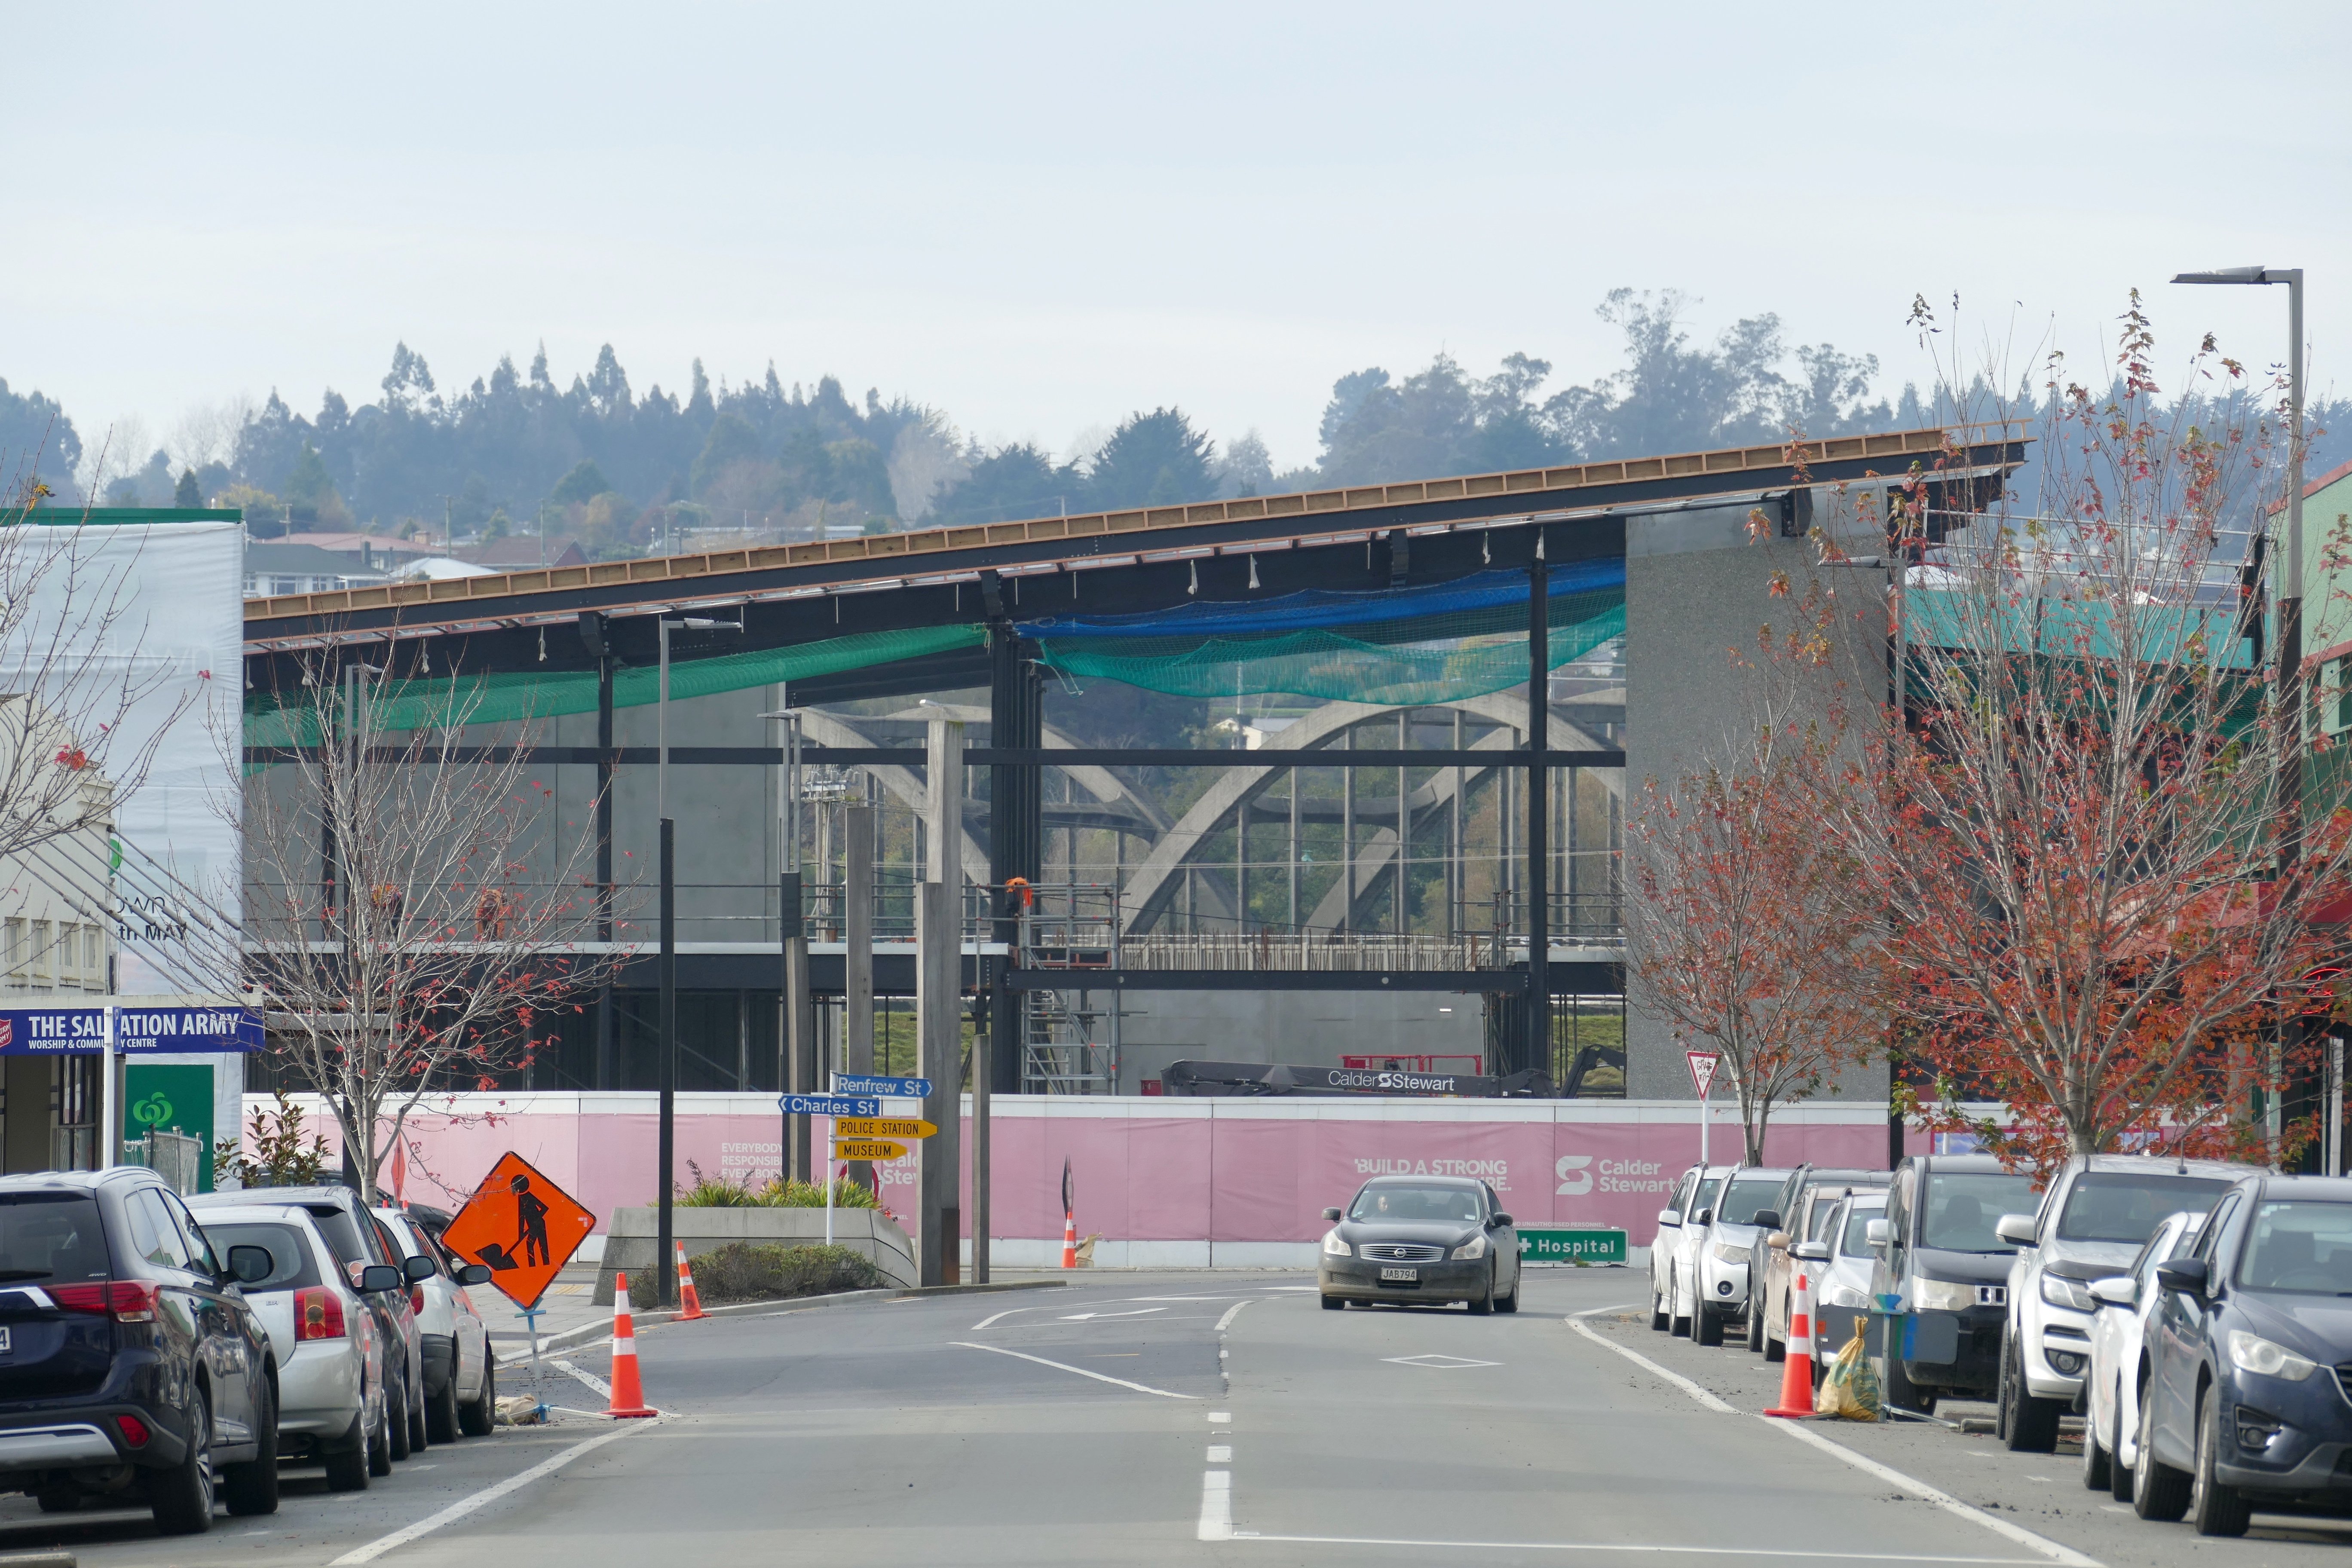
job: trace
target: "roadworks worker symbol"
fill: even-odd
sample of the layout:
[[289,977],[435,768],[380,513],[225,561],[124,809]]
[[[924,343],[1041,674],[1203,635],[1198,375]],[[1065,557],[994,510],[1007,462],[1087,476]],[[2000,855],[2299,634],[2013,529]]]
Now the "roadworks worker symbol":
[[492,1269],[491,1284],[526,1310],[533,1308],[595,1224],[595,1216],[511,1151],[502,1157],[449,1226],[441,1240],[451,1252]]
[[834,1134],[838,1139],[926,1139],[937,1134],[938,1127],[929,1121],[916,1119],[859,1118],[840,1118],[835,1122]]
[[893,1141],[876,1139],[839,1139],[834,1142],[834,1156],[837,1159],[876,1162],[887,1162],[898,1160],[909,1152],[906,1145]]

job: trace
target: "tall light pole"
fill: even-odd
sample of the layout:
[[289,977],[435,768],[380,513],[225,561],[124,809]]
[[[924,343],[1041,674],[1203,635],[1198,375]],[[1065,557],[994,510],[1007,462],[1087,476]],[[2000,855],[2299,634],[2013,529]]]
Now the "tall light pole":
[[[2279,796],[2275,831],[2282,875],[2298,860],[2301,823],[2302,727],[2304,722],[2302,608],[2305,590],[2304,487],[2305,329],[2303,269],[2252,266],[2179,274],[2171,280],[2178,284],[2260,286],[2284,284],[2289,291],[2289,433],[2287,518],[2283,581],[2273,587],[2277,608],[2275,679],[2282,738],[2276,785]],[[2273,1159],[2276,1158],[2283,1120],[2280,1094],[2274,1090],[2267,1096],[2266,1121]],[[2290,1029],[2299,1032],[2300,1024],[2283,1022],[2282,1039]]]
[[659,663],[657,713],[657,793],[659,906],[658,1176],[656,1254],[653,1268],[660,1306],[674,1307],[677,1300],[673,1227],[677,1057],[675,847],[675,825],[667,809],[667,709],[669,695],[670,635],[673,629],[742,631],[742,624],[699,617],[663,618],[658,621]]

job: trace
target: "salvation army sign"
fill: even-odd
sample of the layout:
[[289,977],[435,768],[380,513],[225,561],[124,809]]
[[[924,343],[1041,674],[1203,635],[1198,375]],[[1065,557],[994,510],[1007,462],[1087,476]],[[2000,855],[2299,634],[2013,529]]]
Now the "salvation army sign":
[[[116,1016],[114,1049],[124,1054],[171,1052],[257,1052],[264,1047],[263,1027],[258,1014],[247,1008],[174,1006],[119,1006]],[[0,1056],[98,1053],[105,1047],[106,1007],[81,1005],[0,1010]]]

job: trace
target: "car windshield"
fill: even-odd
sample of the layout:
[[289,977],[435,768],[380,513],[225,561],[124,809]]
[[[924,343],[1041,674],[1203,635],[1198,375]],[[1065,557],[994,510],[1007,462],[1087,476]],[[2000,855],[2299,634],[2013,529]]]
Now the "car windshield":
[[1821,1192],[1815,1197],[1808,1217],[1807,1240],[1820,1240],[1828,1236],[1830,1226],[1844,1194]]
[[1884,1216],[1884,1204],[1874,1204],[1866,1207],[1851,1204],[1842,1210],[1844,1215],[1837,1252],[1843,1257],[1858,1258],[1868,1256],[1866,1230],[1868,1221]]
[[0,1283],[51,1279],[72,1280],[110,1278],[111,1271],[99,1206],[87,1192],[17,1193],[0,1196]]
[[1769,1206],[1777,1198],[1785,1177],[1740,1176],[1731,1180],[1717,1217],[1718,1223],[1753,1225],[1756,1213]]
[[1369,1185],[1359,1194],[1348,1217],[1357,1221],[1391,1221],[1414,1223],[1476,1223],[1481,1217],[1477,1192],[1464,1186],[1399,1184]]
[[292,1289],[319,1285],[321,1281],[313,1262],[307,1237],[293,1225],[281,1222],[215,1221],[204,1226],[216,1251],[226,1263],[231,1247],[242,1246],[263,1247],[270,1254],[273,1267],[269,1274],[259,1280],[240,1282],[247,1293]]
[[1927,1178],[1919,1245],[1929,1248],[1978,1253],[2012,1253],[2016,1247],[1996,1237],[1993,1226],[2004,1214],[2031,1211],[2035,1205],[2030,1176],[1987,1171],[1983,1173],[1931,1173]]
[[2238,1284],[2254,1291],[2338,1296],[2352,1295],[2352,1204],[2289,1201],[2261,1204],[2256,1209],[2239,1267]]
[[2182,1210],[2200,1215],[2208,1212],[2231,1184],[2230,1178],[2191,1177],[2154,1173],[2085,1173],[2078,1177],[2070,1191],[2058,1222],[2057,1236],[2061,1240],[2144,1243],[2165,1216]]
[[1686,1211],[1687,1215],[1696,1215],[1699,1211],[1712,1207],[1717,1194],[1721,1190],[1723,1177],[1702,1178],[1696,1188]]

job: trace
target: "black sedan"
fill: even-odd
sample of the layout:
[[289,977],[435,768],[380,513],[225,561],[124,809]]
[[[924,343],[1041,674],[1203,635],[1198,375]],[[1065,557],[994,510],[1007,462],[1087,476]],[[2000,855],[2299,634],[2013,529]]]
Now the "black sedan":
[[2239,1183],[2219,1201],[2184,1257],[2157,1265],[2156,1284],[2165,1294],[2147,1328],[2148,1380],[2141,1397],[2140,1460],[2133,1474],[2133,1504],[2142,1518],[2175,1520],[2189,1512],[2203,1535],[2241,1535],[2253,1506],[2302,1501],[2352,1503],[2352,1409],[2340,1379],[2352,1357],[2352,1179],[2259,1176]]
[[1352,1303],[1465,1303],[1473,1314],[1517,1310],[1520,1281],[1519,1245],[1511,1215],[1502,1212],[1493,1189],[1476,1179],[1417,1176],[1377,1177],[1361,1187],[1348,1209],[1326,1208],[1324,1218],[1337,1222],[1322,1241],[1318,1282],[1323,1308],[1337,1311]]

